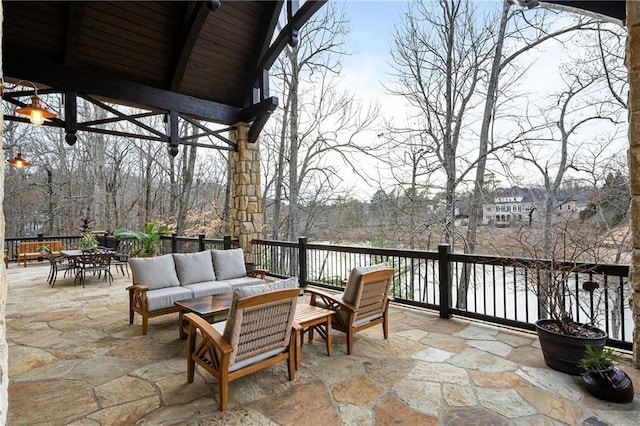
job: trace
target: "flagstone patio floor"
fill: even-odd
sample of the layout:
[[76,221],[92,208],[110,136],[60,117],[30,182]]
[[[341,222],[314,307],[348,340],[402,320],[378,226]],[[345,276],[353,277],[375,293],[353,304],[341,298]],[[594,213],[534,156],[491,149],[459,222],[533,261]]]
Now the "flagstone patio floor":
[[[432,312],[392,305],[390,316],[390,338],[383,339],[381,326],[356,334],[353,355],[347,356],[344,335],[334,331],[333,356],[327,357],[323,341],[306,342],[302,349],[302,364],[293,382],[288,381],[284,363],[231,382],[229,410],[219,412],[216,380],[198,368],[194,384],[186,381],[185,341],[179,339],[177,314],[150,319],[149,333],[142,336],[140,318],[129,324],[127,287],[131,280],[115,272],[112,286],[96,277],[87,279],[86,287],[74,286],[71,278],[59,278],[54,288],[47,286],[48,265],[32,263],[26,268],[11,264],[7,272],[8,298],[6,307],[7,339],[9,346],[9,400],[8,425],[126,425],[130,424],[171,425],[380,425],[395,424],[422,425],[640,425],[640,372],[626,361],[620,364],[635,382],[636,396],[632,404],[616,404],[594,399],[581,385],[580,378],[562,374],[546,367],[535,335],[454,318],[445,321]],[[299,303],[308,303],[304,296]]]

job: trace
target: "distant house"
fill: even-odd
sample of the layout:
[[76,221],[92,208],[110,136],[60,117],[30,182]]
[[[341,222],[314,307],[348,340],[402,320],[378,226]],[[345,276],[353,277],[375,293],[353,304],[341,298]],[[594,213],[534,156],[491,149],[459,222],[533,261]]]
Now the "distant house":
[[[495,198],[493,203],[487,203],[483,204],[483,216],[482,223],[486,225],[492,224],[498,226],[509,226],[513,224],[524,223],[531,223],[538,220],[543,216],[546,209],[546,198],[545,191],[540,188],[526,188],[514,187],[500,191]],[[555,203],[554,210],[556,218],[562,217],[566,218],[572,215],[576,215],[587,207],[588,202],[583,195],[576,193],[569,196],[558,197]]]
[[586,209],[588,204],[588,200],[582,194],[576,193],[560,201],[558,206],[554,210],[556,215],[565,217],[578,214],[582,211]]

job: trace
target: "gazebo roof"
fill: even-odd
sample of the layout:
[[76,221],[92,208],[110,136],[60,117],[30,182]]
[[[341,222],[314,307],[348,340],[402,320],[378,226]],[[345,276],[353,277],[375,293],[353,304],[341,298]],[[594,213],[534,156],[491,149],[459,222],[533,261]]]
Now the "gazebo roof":
[[[141,108],[185,115],[190,117],[230,125],[243,121],[260,123],[277,106],[277,99],[270,97],[268,89],[268,70],[287,43],[296,43],[298,29],[327,1],[305,1],[299,9],[297,1],[69,1],[37,2],[4,0],[3,59],[5,81],[27,80],[36,83],[40,93],[46,93],[46,87],[71,94],[95,96],[100,99]],[[281,32],[276,34],[277,22],[286,3],[287,21]],[[52,120],[46,124],[70,127],[65,113],[65,118]],[[20,106],[18,99],[5,96],[6,100]]]

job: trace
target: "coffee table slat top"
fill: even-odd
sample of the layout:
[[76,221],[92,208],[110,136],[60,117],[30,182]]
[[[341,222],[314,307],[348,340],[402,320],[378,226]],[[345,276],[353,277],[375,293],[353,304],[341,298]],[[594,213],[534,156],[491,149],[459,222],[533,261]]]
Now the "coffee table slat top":
[[295,319],[298,323],[302,325],[309,322],[317,319],[322,318],[333,315],[334,311],[319,307],[307,304],[299,304],[296,306]]

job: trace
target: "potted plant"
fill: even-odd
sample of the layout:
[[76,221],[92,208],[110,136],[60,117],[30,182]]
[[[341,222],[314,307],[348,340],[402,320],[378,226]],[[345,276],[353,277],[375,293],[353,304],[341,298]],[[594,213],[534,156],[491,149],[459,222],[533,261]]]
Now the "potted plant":
[[589,345],[586,348],[586,356],[580,360],[580,365],[585,372],[582,377],[583,382],[589,392],[598,398],[609,401],[619,403],[629,403],[633,401],[634,397],[634,391],[632,382],[629,376],[623,371],[615,367],[614,363],[618,361],[619,357],[610,348],[606,348],[599,350]]
[[136,240],[140,247],[132,251],[132,256],[155,256],[158,251],[160,238],[171,234],[169,227],[165,224],[161,224],[159,221],[155,220],[146,224],[141,232],[122,228],[115,230],[114,237],[118,240]]
[[[590,242],[580,238],[579,232],[569,227],[568,223],[556,225],[553,230],[554,238],[546,248],[543,240],[530,229],[523,229],[519,237],[520,244],[531,259],[522,265],[527,272],[527,290],[537,295],[538,309],[542,316],[535,324],[545,362],[551,368],[571,375],[580,375],[584,372],[579,362],[585,355],[586,347],[590,346],[597,350],[603,350],[608,334],[595,326],[597,313],[580,306],[580,296],[575,293],[575,286],[569,284],[570,279],[573,285],[576,276],[590,276],[597,259],[597,242]],[[582,289],[592,294],[600,285],[590,279],[582,283]],[[571,312],[583,312],[587,321],[582,323],[574,321]],[[588,259],[591,263],[581,263]]]
[[95,249],[98,245],[98,241],[96,237],[93,233],[89,232],[88,232],[83,235],[82,239],[78,242],[78,247],[80,250],[87,251]]

